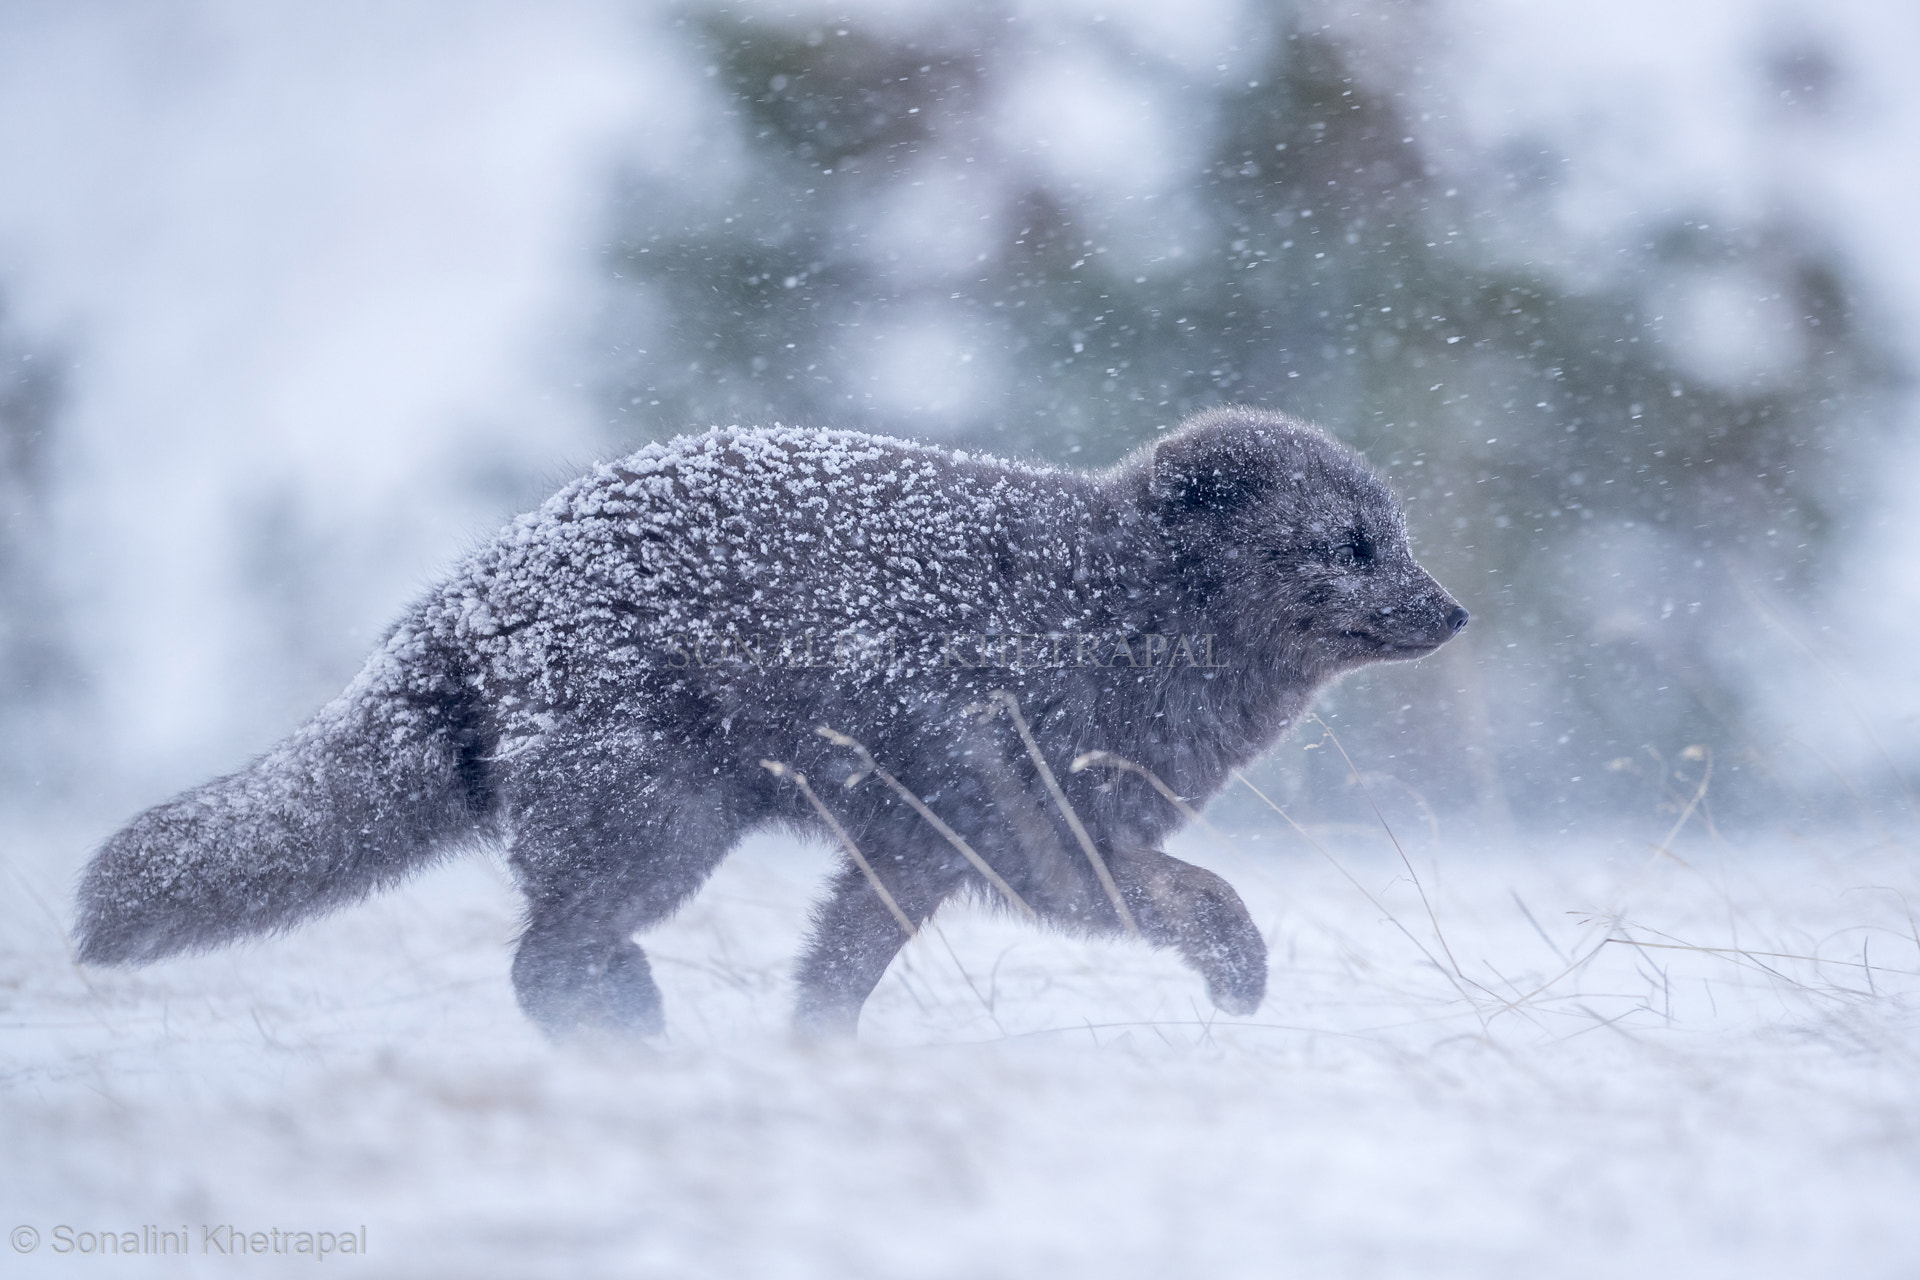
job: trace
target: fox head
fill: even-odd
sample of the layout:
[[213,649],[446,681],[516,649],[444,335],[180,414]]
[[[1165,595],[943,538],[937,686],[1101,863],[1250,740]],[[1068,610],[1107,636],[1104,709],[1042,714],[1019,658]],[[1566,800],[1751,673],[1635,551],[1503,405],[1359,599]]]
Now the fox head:
[[1233,617],[1240,635],[1291,654],[1304,667],[1331,673],[1378,660],[1411,659],[1432,652],[1465,627],[1469,614],[1412,558],[1403,515],[1388,489],[1358,455],[1320,431],[1283,415],[1247,408],[1222,408],[1196,415],[1152,449],[1146,495],[1150,517],[1160,524],[1184,591],[1208,610]]

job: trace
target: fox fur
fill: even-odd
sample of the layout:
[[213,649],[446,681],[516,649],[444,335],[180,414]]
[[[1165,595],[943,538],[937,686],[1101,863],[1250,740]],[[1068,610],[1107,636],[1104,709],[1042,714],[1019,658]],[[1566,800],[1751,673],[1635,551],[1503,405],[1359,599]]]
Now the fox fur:
[[[1359,456],[1313,427],[1272,412],[1229,407],[1200,414],[1105,473],[1043,468],[853,432],[728,428],[680,438],[599,467],[512,524],[405,614],[344,693],[257,761],[144,812],[97,850],[79,885],[76,935],[86,963],[143,963],[278,929],[355,901],[474,841],[503,844],[527,904],[512,975],[520,1006],[550,1034],[659,1031],[662,1000],[634,935],[679,908],[746,832],[774,823],[819,832],[852,849],[816,909],[798,977],[798,1027],[814,1034],[852,1033],[863,1002],[907,937],[949,897],[969,888],[1082,932],[1129,931],[1180,954],[1226,1012],[1251,1013],[1266,991],[1266,946],[1230,885],[1160,851],[1182,815],[1139,770],[1072,768],[1087,751],[1110,751],[1198,807],[1285,732],[1324,684],[1361,664],[1426,655],[1464,627],[1468,614],[1412,559],[1399,506]],[[859,781],[810,792],[793,774]]]

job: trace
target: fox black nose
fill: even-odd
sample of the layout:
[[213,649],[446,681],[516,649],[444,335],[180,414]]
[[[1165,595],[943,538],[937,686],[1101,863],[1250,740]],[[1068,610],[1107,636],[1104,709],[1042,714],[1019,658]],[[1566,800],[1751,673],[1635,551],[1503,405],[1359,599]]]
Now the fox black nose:
[[1462,607],[1456,605],[1447,615],[1445,621],[1450,631],[1456,634],[1466,626],[1470,617],[1468,611]]

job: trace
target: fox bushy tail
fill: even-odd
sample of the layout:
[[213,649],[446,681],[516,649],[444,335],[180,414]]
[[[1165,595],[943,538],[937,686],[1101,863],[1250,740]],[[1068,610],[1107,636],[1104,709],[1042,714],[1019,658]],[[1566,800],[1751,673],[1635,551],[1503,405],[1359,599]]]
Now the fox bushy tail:
[[143,813],[95,852],[78,889],[78,958],[93,963],[141,963],[278,929],[360,899],[405,877],[487,823],[493,810],[484,758],[492,748],[473,692],[455,669],[414,638],[394,635],[348,690],[289,738],[239,772],[214,780]]

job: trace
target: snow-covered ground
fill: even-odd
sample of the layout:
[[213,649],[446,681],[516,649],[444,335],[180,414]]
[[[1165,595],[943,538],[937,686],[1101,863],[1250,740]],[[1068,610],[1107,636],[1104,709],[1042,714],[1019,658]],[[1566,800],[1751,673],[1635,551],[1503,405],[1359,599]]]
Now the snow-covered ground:
[[[1320,832],[1324,856],[1278,821],[1230,842],[1198,832],[1178,851],[1234,880],[1272,944],[1272,994],[1252,1019],[1215,1017],[1193,978],[1168,957],[1127,944],[1064,939],[968,908],[942,915],[881,984],[855,1046],[803,1049],[785,1038],[789,965],[827,852],[771,838],[748,844],[680,917],[646,938],[669,1003],[670,1036],[653,1048],[552,1049],[516,1013],[506,980],[516,901],[502,869],[479,856],[287,937],[132,973],[76,969],[57,924],[86,833],[14,832],[0,911],[0,1227],[33,1226],[39,1248],[6,1258],[8,1274],[247,1274],[313,1267],[309,1257],[202,1255],[205,1227],[365,1234],[365,1257],[327,1257],[325,1267],[375,1275],[772,1277],[1581,1276],[1912,1276],[1920,1245],[1920,862],[1891,837],[1721,839],[1689,832],[1667,857],[1643,844],[1568,837],[1490,851],[1404,836],[1410,862],[1363,830]],[[190,1259],[58,1255],[57,1242],[145,1227],[188,1234]]]

